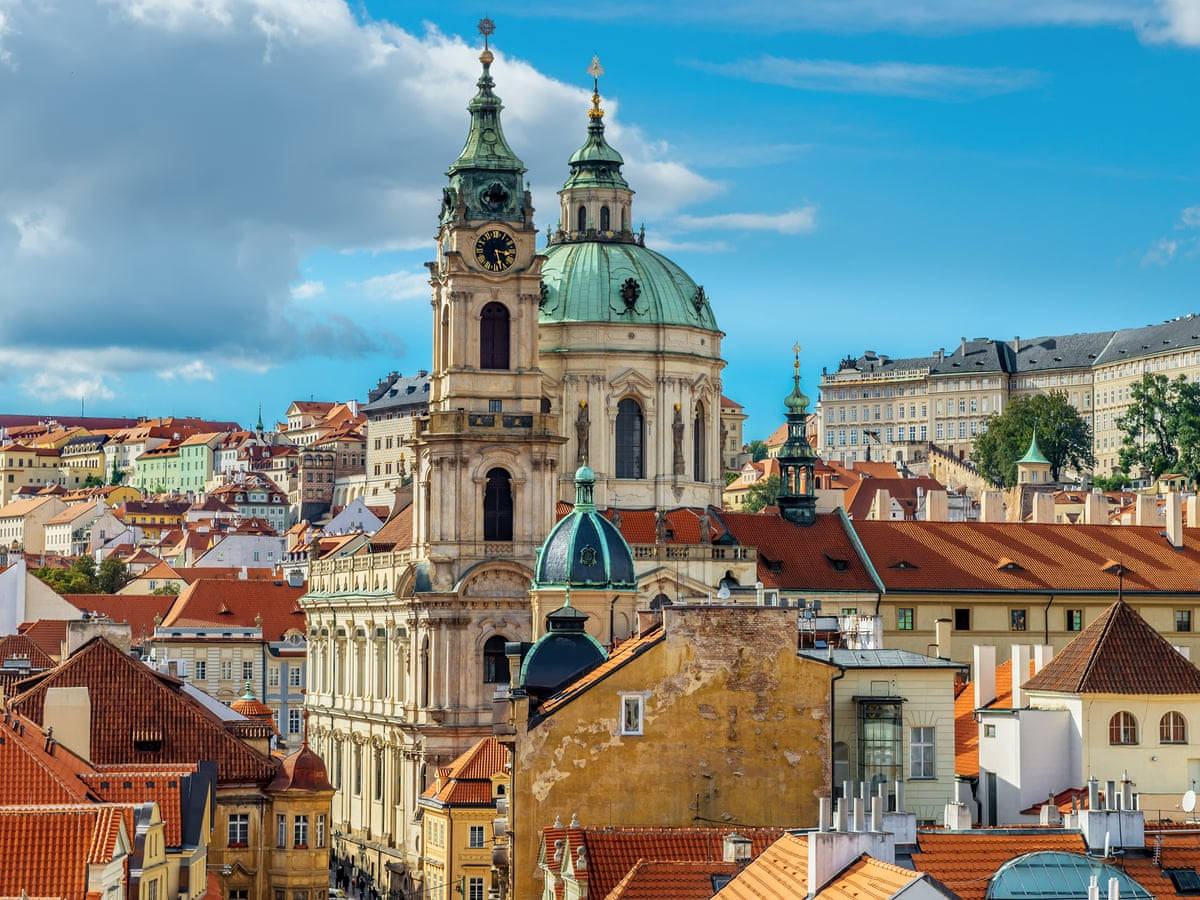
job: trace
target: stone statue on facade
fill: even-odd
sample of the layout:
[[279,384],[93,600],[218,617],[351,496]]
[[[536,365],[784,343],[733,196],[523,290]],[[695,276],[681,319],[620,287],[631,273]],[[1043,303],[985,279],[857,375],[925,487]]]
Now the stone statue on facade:
[[622,522],[622,517],[620,511],[617,509],[613,509],[611,517],[611,521],[615,528],[619,531],[621,530]]
[[587,465],[588,461],[589,449],[590,419],[586,400],[580,400],[579,411],[576,419],[575,426],[577,437],[577,455],[576,464],[577,468]]
[[686,472],[683,452],[683,442],[684,426],[680,406],[676,404],[673,424],[674,462],[673,470],[675,475],[682,475]]
[[660,508],[655,511],[655,542],[661,544],[666,543],[668,526],[665,509]]
[[711,544],[712,540],[711,529],[711,518],[707,506],[700,515],[698,521],[700,533],[700,542],[703,544]]

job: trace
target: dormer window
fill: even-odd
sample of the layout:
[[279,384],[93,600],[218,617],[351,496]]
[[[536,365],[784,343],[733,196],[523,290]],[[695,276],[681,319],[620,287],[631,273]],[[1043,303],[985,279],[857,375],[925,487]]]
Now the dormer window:
[[915,570],[919,568],[918,566],[906,560],[901,559],[888,567],[897,570]]

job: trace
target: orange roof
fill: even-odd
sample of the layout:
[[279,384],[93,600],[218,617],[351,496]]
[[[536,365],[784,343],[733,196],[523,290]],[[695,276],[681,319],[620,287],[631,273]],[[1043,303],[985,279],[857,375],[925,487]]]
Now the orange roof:
[[422,799],[432,801],[438,805],[489,805],[493,804],[491,776],[507,770],[508,753],[495,737],[490,736],[480,740],[458,757],[448,766],[439,768],[435,782],[422,795]]
[[52,667],[55,663],[49,654],[44,650],[27,634],[7,635],[0,639],[0,665],[9,659],[20,658],[29,660],[31,668],[35,670]]
[[918,836],[920,850],[911,855],[915,869],[929,874],[964,900],[984,900],[989,881],[1001,865],[1014,857],[1030,852],[1051,850],[1082,853],[1087,849],[1080,833],[1061,829],[1015,829],[1011,831],[957,833],[943,832],[920,832]]
[[200,579],[187,586],[175,600],[162,622],[162,628],[220,625],[248,628],[256,627],[256,618],[261,616],[263,638],[269,641],[280,641],[289,630],[305,631],[305,617],[297,602],[305,592],[304,587],[292,587],[285,582],[254,580]]
[[[1124,592],[1195,593],[1200,589],[1200,529],[1184,529],[1184,548],[1176,551],[1155,527],[1016,523],[855,521],[854,528],[889,592],[916,591],[940,593],[965,590],[1107,592],[1118,593],[1116,560],[1124,561]],[[997,564],[1007,556],[1016,566],[999,570]]]
[[636,637],[627,640],[616,647],[607,659],[546,699],[537,709],[538,715],[543,716],[551,714],[594,685],[663,639],[664,635],[661,623],[658,623]]
[[371,552],[386,552],[394,550],[402,550],[411,547],[413,538],[413,506],[409,504],[387,520],[384,524],[370,539],[369,545]]
[[95,512],[95,505],[88,503],[80,503],[70,506],[56,514],[45,522],[46,525],[63,524],[71,523],[78,519]]
[[783,423],[765,440],[766,447],[770,448],[784,444],[787,439],[787,424]]
[[[60,665],[21,682],[25,691],[10,700],[10,707],[37,722],[42,720],[46,691],[52,687],[87,687],[92,710],[92,725],[89,756],[94,765],[106,764],[153,763],[159,765],[193,764],[196,760],[215,760],[221,784],[265,783],[275,775],[275,762],[227,732],[221,720],[181,691],[182,682],[166,674],[156,672],[99,636],[85,643]],[[145,745],[147,736],[158,743],[157,749],[137,749],[136,742]]]
[[16,500],[0,508],[0,518],[23,517],[45,504],[57,500],[56,496],[51,495],[47,496],[36,496],[26,499]]
[[604,900],[709,900],[713,895],[713,876],[731,876],[738,872],[739,864],[720,861],[661,861],[639,860],[610,892]]
[[51,744],[45,732],[33,722],[13,714],[7,714],[0,721],[0,734],[3,738],[0,748],[0,806],[29,805],[55,805],[91,802],[99,799],[99,795],[90,790],[82,778],[96,771],[88,763],[60,744]]
[[[667,525],[666,543],[675,544],[700,544],[699,519],[704,509],[682,507],[666,511]],[[656,543],[656,511],[652,509],[620,509],[620,530],[628,543]],[[726,530],[721,524],[715,509],[709,507],[710,535],[714,540],[721,537]],[[571,505],[562,503],[556,512],[560,518],[571,510]],[[613,520],[613,511],[611,508],[603,513],[608,519]]]
[[804,528],[787,521],[777,514],[720,512],[719,517],[740,544],[756,547],[758,552],[758,578],[765,586],[773,588],[860,591],[876,591],[875,581],[859,556],[851,537],[838,514],[818,514],[813,525]]
[[118,623],[126,623],[130,625],[133,646],[140,646],[144,640],[152,636],[155,626],[155,616],[165,616],[176,597],[169,595],[135,594],[65,594],[64,598],[83,612],[99,612]]
[[80,776],[104,801],[112,803],[136,803],[157,802],[164,825],[164,839],[167,847],[178,847],[182,845],[182,777],[196,771],[197,766],[193,764],[173,767],[138,767],[126,769],[106,766],[101,770]]
[[1174,694],[1200,694],[1200,670],[1180,653],[1124,601],[1120,599],[1080,633],[1036,675],[1025,686],[1030,690],[1070,693],[1107,693],[1143,695]]
[[863,854],[818,893],[817,897],[830,900],[885,900],[898,895],[901,890],[923,877],[924,873],[911,870]]
[[66,641],[68,620],[52,620],[44,619],[29,623],[24,623],[18,627],[18,632],[26,636],[32,641],[46,654],[56,660],[62,655],[62,644]]
[[924,492],[945,490],[945,486],[933,478],[925,476],[912,478],[870,476],[862,479],[848,490],[845,499],[847,514],[856,521],[866,519],[879,491],[884,490],[888,491],[890,499],[899,502],[904,512],[906,520],[911,520],[918,509],[918,489]]
[[112,805],[39,807],[17,806],[0,808],[0,857],[5,863],[0,869],[0,896],[56,897],[65,900],[86,900],[88,893],[88,866],[94,864],[105,864],[113,859],[125,813],[123,807]]

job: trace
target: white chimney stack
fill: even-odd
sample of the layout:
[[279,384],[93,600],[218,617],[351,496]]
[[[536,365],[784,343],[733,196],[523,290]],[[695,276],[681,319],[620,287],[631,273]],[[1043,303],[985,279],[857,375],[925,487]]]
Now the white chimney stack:
[[871,513],[871,517],[876,520],[888,521],[891,517],[891,500],[890,493],[884,489],[880,489],[876,491]]
[[1200,503],[1197,499],[1199,495],[1193,493],[1188,495],[1187,510],[1187,518],[1186,516],[1187,527],[1192,528],[1200,527]]
[[980,508],[980,522],[991,523],[1004,522],[1004,506],[1003,493],[999,491],[985,491],[981,493]]
[[975,709],[984,708],[996,698],[996,650],[995,646],[975,645],[974,650],[974,659],[973,674],[975,699]]
[[1083,520],[1085,524],[1104,525],[1108,524],[1107,511],[1108,507],[1107,498],[1099,492],[1093,492],[1086,495],[1085,500]]
[[1157,498],[1153,495],[1143,494],[1138,494],[1136,498],[1135,515],[1135,525],[1140,526],[1152,526],[1158,524]]
[[1165,499],[1165,527],[1167,538],[1174,549],[1183,549],[1183,537],[1182,498],[1180,492],[1170,492]]
[[1043,524],[1052,524],[1055,520],[1055,505],[1053,492],[1037,492],[1033,496],[1032,522]]
[[943,522],[948,521],[948,499],[946,490],[931,490],[926,494],[925,503],[925,520],[933,522]]
[[966,804],[958,802],[952,802],[945,805],[944,812],[946,829],[954,831],[965,831],[970,830],[972,824],[970,811]]
[[1052,645],[1044,644],[1034,646],[1034,670],[1035,674],[1041,671],[1052,659],[1054,655],[1054,649]]
[[1026,699],[1022,687],[1029,678],[1030,649],[1028,645],[1011,645],[1011,673],[1012,709],[1020,709],[1026,707]]

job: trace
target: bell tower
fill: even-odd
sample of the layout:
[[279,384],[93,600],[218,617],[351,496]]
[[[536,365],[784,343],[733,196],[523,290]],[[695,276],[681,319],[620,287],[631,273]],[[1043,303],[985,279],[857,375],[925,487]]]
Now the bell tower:
[[782,517],[798,525],[810,526],[816,522],[816,508],[814,472],[817,455],[806,438],[809,399],[800,389],[799,360],[800,348],[798,344],[793,347],[794,355],[794,388],[785,399],[787,438],[778,455],[780,470],[780,487],[777,501]]
[[479,25],[485,42],[476,94],[468,106],[470,121],[464,148],[450,166],[439,217],[436,260],[427,264],[431,274],[433,317],[433,358],[429,419],[422,424],[416,443],[418,467],[414,490],[414,544],[434,562],[440,557],[461,561],[500,556],[532,559],[533,549],[553,523],[555,479],[560,438],[542,399],[543,375],[537,363],[537,333],[543,256],[537,252],[531,196],[522,178],[526,168],[505,140],[501,124],[502,106],[490,69],[495,59],[487,44],[494,25],[486,18]]

